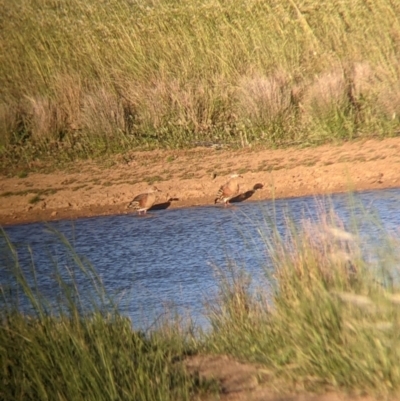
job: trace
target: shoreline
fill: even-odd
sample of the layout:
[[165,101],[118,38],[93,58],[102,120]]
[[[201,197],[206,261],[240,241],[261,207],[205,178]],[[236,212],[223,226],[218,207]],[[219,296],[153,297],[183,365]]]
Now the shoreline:
[[[349,142],[338,145],[329,144],[311,148],[294,148],[271,150],[216,150],[208,148],[198,148],[187,150],[165,150],[132,152],[122,160],[119,155],[103,164],[86,161],[73,163],[67,168],[49,173],[30,173],[22,177],[2,177],[0,184],[0,227],[37,222],[48,222],[108,215],[135,214],[125,207],[133,197],[147,189],[149,185],[155,184],[162,190],[153,209],[171,209],[201,206],[213,206],[216,193],[232,172],[240,172],[244,177],[240,185],[241,193],[248,191],[256,184],[263,183],[263,189],[255,192],[246,202],[307,196],[321,196],[339,193],[392,188],[400,187],[400,138]],[[172,198],[180,200],[168,202]]]
[[[116,205],[90,206],[75,210],[66,208],[62,209],[36,211],[32,217],[28,212],[23,211],[19,214],[0,216],[0,227],[10,227],[20,225],[36,223],[48,223],[56,221],[67,220],[71,221],[86,218],[93,218],[103,216],[116,216],[120,215],[133,216],[137,216],[136,212],[127,211],[125,203],[121,205]],[[164,206],[165,202],[157,203],[147,212],[151,214],[155,210],[170,210],[186,208],[203,207],[212,207],[223,208],[223,204],[215,205],[212,201],[212,196],[209,203],[206,203],[204,198],[194,198],[184,201],[173,202],[167,207]],[[284,196],[285,197],[258,197],[258,199],[248,199],[243,201],[247,203],[253,203],[262,201],[286,199],[290,199],[315,196],[316,197],[336,195],[337,194],[350,193],[349,190],[344,189],[332,192],[322,193],[308,193]],[[380,190],[400,188],[400,185],[394,186],[372,186],[351,190],[351,193],[357,193],[372,190]],[[242,201],[235,201],[232,206],[242,202]],[[146,217],[142,214],[140,217]]]

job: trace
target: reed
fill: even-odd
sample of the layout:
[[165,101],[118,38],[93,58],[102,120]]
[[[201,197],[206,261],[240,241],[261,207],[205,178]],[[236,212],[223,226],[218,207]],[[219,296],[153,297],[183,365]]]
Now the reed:
[[2,0],[0,72],[0,148],[2,164],[24,163],[29,166],[36,158],[62,161],[114,153],[134,148],[189,147],[200,141],[229,143],[233,146],[279,146],[297,143],[308,144],[372,136],[391,136],[399,133],[400,91],[399,54],[400,42],[399,4],[389,0],[380,0],[372,5],[361,0],[343,3],[335,0],[325,0],[315,3],[305,0],[267,1],[185,1],[71,0],[22,0],[10,1]]

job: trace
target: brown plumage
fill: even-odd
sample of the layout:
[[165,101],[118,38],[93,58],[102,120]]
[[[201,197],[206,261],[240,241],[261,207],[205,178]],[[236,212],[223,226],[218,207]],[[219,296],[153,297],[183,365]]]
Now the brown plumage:
[[147,211],[147,210],[151,208],[154,204],[156,199],[156,192],[162,192],[155,185],[146,192],[138,195],[128,204],[128,208],[133,208],[133,209],[138,211],[138,215],[139,213],[140,215],[142,211],[145,215]]
[[223,185],[220,188],[215,199],[214,204],[223,202],[225,207],[226,206],[230,205],[229,200],[233,198],[239,194],[239,185],[238,180],[239,178],[243,178],[241,175],[237,174],[232,174],[229,180]]

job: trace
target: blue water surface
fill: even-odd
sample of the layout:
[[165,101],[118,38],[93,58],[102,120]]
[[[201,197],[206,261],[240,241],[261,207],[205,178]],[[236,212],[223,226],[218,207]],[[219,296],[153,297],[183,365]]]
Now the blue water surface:
[[[67,221],[7,226],[4,231],[15,248],[14,255],[10,254],[3,238],[0,244],[2,249],[0,279],[3,288],[8,288],[15,279],[9,270],[17,257],[32,286],[35,279],[41,294],[52,303],[57,303],[62,292],[56,278],[55,270],[68,282],[77,284],[83,303],[88,302],[93,292],[92,281],[76,267],[83,261],[83,266],[91,265],[107,292],[118,305],[119,310],[132,319],[134,327],[147,329],[167,310],[176,310],[183,314],[187,313],[196,321],[204,324],[203,311],[204,301],[212,302],[218,290],[216,277],[220,274],[229,274],[232,265],[248,271],[257,285],[268,286],[268,273],[273,268],[265,244],[271,236],[275,227],[284,237],[288,219],[296,224],[305,219],[316,219],[322,213],[329,213],[332,209],[344,221],[347,228],[352,231],[354,222],[365,237],[365,241],[377,241],[383,230],[396,235],[400,222],[400,189],[391,189],[357,193],[352,195],[340,194],[328,197],[306,197],[268,201],[235,203],[234,207],[228,208],[211,206],[180,209],[150,211],[147,216],[128,215],[104,216]],[[27,307],[27,301],[22,299],[20,307]]]

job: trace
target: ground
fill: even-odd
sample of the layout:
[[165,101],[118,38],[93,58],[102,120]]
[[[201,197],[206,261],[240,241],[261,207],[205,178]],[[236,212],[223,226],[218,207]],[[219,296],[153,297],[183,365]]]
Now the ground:
[[[264,187],[247,198],[246,202],[268,199],[319,194],[327,194],[352,190],[380,189],[400,186],[400,138],[349,142],[336,145],[302,148],[297,147],[273,150],[258,150],[249,148],[240,150],[220,149],[201,147],[189,150],[164,150],[135,152],[110,158],[105,161],[89,161],[72,163],[61,170],[52,169],[50,174],[45,165],[40,169],[39,163],[33,166],[41,172],[29,173],[22,171],[12,177],[2,177],[0,183],[0,226],[37,221],[46,221],[112,214],[132,213],[126,206],[133,197],[144,191],[154,182],[161,191],[155,206],[160,209],[214,204],[214,199],[219,187],[226,181],[231,173],[237,172],[243,175],[240,191],[244,194],[256,184],[262,183]],[[170,201],[171,197],[178,200]]]
[[[354,190],[380,189],[400,186],[400,137],[391,139],[360,141],[316,147],[269,150],[246,149],[238,150],[207,148],[197,148],[189,150],[179,150],[136,152],[108,159],[103,162],[79,162],[49,173],[45,166],[31,166],[43,169],[41,173],[27,173],[22,171],[12,177],[2,177],[0,183],[0,225],[6,225],[37,221],[46,221],[112,214],[131,213],[127,206],[134,196],[146,190],[150,184],[156,184],[162,191],[155,205],[158,209],[212,205],[217,191],[233,171],[242,174],[241,193],[245,194],[257,184],[263,184],[263,188],[243,201],[249,202],[266,199],[333,193]],[[322,395],[284,393],[282,386],[271,385],[268,371],[253,365],[240,363],[225,356],[195,356],[186,361],[189,371],[198,371],[201,376],[215,379],[223,390],[219,398],[223,401],[336,401],[351,400],[368,401],[372,399],[366,396],[351,396],[335,392],[326,392]],[[172,198],[179,200],[168,202]]]
[[395,397],[374,396],[355,394],[347,394],[332,389],[323,391],[323,393],[308,393],[301,389],[289,389],[286,385],[272,378],[272,373],[263,367],[255,365],[242,363],[227,356],[199,355],[188,358],[185,362],[188,371],[192,373],[197,372],[201,378],[212,379],[216,382],[220,390],[219,395],[199,397],[199,401],[301,401],[390,401],[399,400]]

